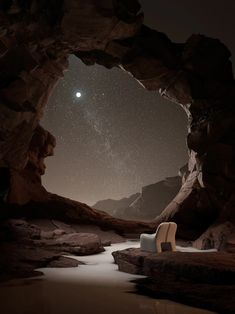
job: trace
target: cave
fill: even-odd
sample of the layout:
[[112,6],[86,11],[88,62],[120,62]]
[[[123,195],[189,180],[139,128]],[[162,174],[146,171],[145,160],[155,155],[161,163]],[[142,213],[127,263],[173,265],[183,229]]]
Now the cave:
[[[44,158],[52,154],[55,146],[55,138],[40,126],[40,120],[49,96],[58,80],[68,66],[68,56],[72,53],[88,65],[97,63],[108,68],[119,67],[128,72],[148,90],[158,90],[162,96],[181,105],[188,115],[189,127],[187,142],[190,155],[187,178],[179,194],[154,223],[154,227],[161,221],[172,219],[179,223],[179,235],[193,240],[213,224],[233,224],[233,201],[234,197],[233,180],[233,149],[234,139],[232,102],[234,83],[229,51],[219,40],[200,35],[192,35],[185,44],[175,44],[164,34],[142,25],[143,17],[138,4],[133,2],[124,5],[120,0],[114,4],[103,2],[99,6],[89,3],[84,7],[74,3],[66,2],[57,6],[57,11],[62,10],[51,19],[55,4],[31,4],[28,9],[20,4],[14,6],[13,14],[7,9],[10,4],[2,6],[3,17],[4,35],[1,39],[1,100],[2,104],[1,147],[1,164],[11,169],[11,185],[8,197],[9,204],[22,205],[23,212],[30,202],[36,202],[39,209],[39,202],[49,203],[51,195],[41,186],[41,175],[45,172]],[[88,18],[95,9],[96,22]],[[86,17],[84,21],[76,14],[82,14]],[[106,28],[100,27],[104,21]],[[12,43],[14,37],[17,42]]]
[[[116,67],[108,70],[104,67],[99,65],[87,66],[74,56],[69,56],[69,66],[64,76],[57,84],[50,98],[40,124],[57,138],[54,156],[45,160],[46,170],[42,178],[42,184],[49,191],[88,204],[90,207],[105,211],[114,217],[132,220],[152,220],[158,215],[176,195],[179,190],[186,167],[182,167],[187,161],[186,137],[187,131],[187,116],[180,106],[171,103],[163,98],[155,91],[150,92],[145,89],[134,79],[130,78],[129,74]],[[170,116],[174,116],[173,121],[167,122]],[[78,90],[82,96],[75,96]]]
[[[235,170],[234,165],[235,131],[234,127],[235,115],[233,103],[235,95],[234,80],[231,61],[231,53],[224,44],[217,39],[194,33],[185,43],[174,43],[164,33],[151,29],[143,24],[143,14],[137,0],[93,1],[54,0],[46,1],[0,1],[1,20],[0,41],[0,120],[0,181],[2,230],[13,230],[18,223],[6,227],[6,219],[47,219],[76,224],[92,224],[107,230],[113,230],[123,235],[127,233],[138,234],[145,232],[153,232],[161,222],[174,221],[178,226],[178,237],[186,241],[194,241],[195,246],[201,249],[215,248],[222,251],[234,252],[234,244],[230,241],[234,234],[235,214]],[[81,203],[48,192],[42,185],[41,177],[46,171],[44,161],[46,157],[53,155],[56,142],[55,137],[43,128],[40,123],[47,101],[58,81],[63,75],[68,66],[69,55],[74,55],[87,65],[99,64],[107,68],[117,67],[127,72],[146,89],[159,91],[160,95],[170,101],[179,104],[186,112],[188,119],[187,145],[189,154],[188,166],[179,193],[158,217],[150,222],[132,221],[118,219]],[[30,231],[30,235],[35,239],[39,238],[37,227],[33,232],[27,224],[20,221],[21,235]]]

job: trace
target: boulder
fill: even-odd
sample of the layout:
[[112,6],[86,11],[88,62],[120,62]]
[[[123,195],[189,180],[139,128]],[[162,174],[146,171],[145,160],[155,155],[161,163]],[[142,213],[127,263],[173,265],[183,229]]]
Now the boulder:
[[37,244],[47,248],[50,248],[56,251],[65,252],[70,253],[76,255],[87,255],[96,254],[104,251],[100,238],[95,234],[87,233],[73,233],[69,234],[66,234],[59,237],[53,240],[52,239],[48,240],[45,239]]
[[1,225],[1,229],[2,227],[4,231],[4,237],[15,240],[19,242],[25,241],[36,240],[40,239],[41,231],[36,225],[30,224],[24,220],[15,219],[11,219]]
[[5,258],[0,258],[0,282],[5,281],[16,278],[22,278],[33,277],[37,276],[42,275],[42,273],[34,270],[37,268],[52,267],[76,267],[80,264],[77,260],[61,256],[61,253],[37,247],[35,245],[10,242],[5,243],[1,243],[0,247],[2,254]]
[[164,298],[193,306],[202,308],[221,313],[234,313],[235,309],[235,268],[234,261],[235,255],[230,253],[220,253],[216,252],[204,253],[167,252],[159,253],[154,253],[144,252],[139,249],[131,248],[125,250],[113,252],[114,260],[118,264],[119,270],[134,274],[144,275],[148,278],[136,280],[138,292],[158,298]]

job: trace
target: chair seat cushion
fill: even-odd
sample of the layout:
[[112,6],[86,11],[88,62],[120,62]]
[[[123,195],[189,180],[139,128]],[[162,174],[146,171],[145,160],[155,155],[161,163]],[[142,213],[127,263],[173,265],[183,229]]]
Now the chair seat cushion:
[[140,239],[140,246],[141,250],[145,251],[156,252],[156,234],[141,234]]

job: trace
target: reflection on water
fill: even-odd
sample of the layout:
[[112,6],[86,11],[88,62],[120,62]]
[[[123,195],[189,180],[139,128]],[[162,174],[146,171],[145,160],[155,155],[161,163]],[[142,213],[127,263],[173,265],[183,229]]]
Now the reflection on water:
[[141,277],[122,273],[117,271],[117,266],[113,264],[113,260],[110,253],[115,250],[138,245],[131,243],[113,245],[102,254],[77,258],[90,264],[76,268],[62,269],[43,269],[45,276],[37,279],[21,280],[17,280],[0,286],[1,306],[1,313],[12,314],[66,314],[90,314],[95,312],[105,314],[122,314],[126,313],[131,314],[192,314],[200,314],[213,313],[204,310],[193,308],[165,300],[156,300],[143,296],[128,292],[133,291],[134,285],[128,281]]

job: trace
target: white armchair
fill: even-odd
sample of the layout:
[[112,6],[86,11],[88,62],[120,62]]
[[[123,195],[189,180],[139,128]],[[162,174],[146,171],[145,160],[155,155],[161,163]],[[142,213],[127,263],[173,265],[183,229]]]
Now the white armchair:
[[173,222],[164,222],[166,223],[161,223],[158,227],[155,234],[141,234],[140,239],[140,246],[141,250],[145,251],[154,252],[162,252],[162,243],[169,243],[171,246],[172,251],[176,251],[175,235],[176,233],[177,228],[177,224]]

